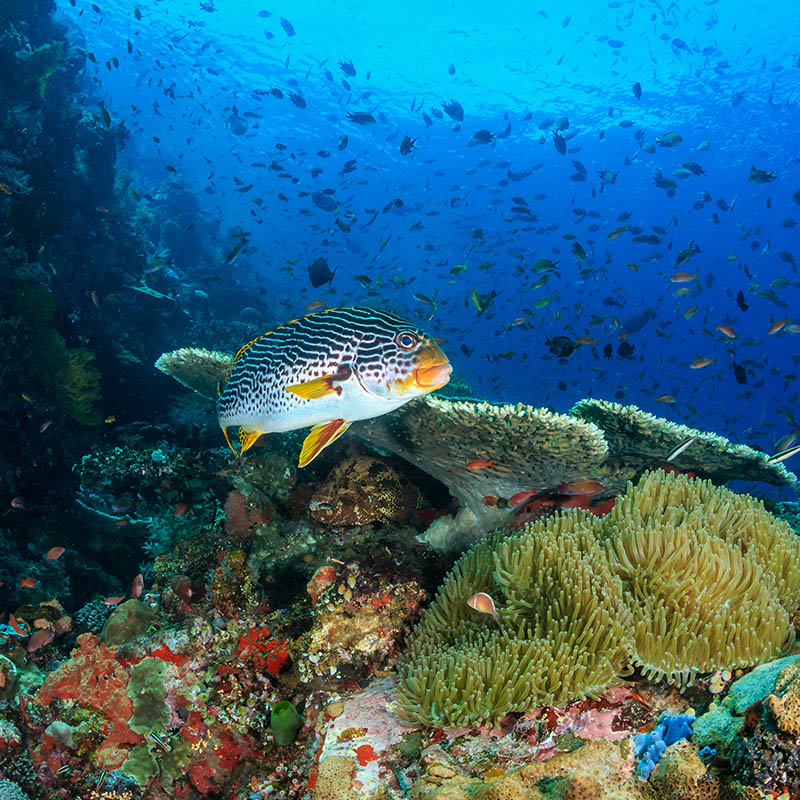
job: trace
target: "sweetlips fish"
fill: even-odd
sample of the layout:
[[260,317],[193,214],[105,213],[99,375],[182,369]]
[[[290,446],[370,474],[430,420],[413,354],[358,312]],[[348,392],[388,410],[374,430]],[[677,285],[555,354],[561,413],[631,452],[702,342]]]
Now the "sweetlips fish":
[[240,454],[251,448],[263,433],[288,431],[313,426],[302,447],[298,466],[306,466],[326,447],[340,437],[353,422],[386,414],[413,399],[439,389],[449,381],[452,366],[434,339],[411,323],[391,313],[364,307],[342,307],[321,310],[288,322],[244,345],[236,354],[224,383],[220,385],[217,407],[219,423],[229,446],[236,455],[227,428],[239,426]]

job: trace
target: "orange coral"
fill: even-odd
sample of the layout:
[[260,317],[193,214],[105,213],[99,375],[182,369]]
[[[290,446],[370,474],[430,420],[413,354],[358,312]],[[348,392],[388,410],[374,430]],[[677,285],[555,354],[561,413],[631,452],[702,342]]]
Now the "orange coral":
[[73,701],[78,705],[94,709],[102,713],[107,719],[104,728],[105,739],[96,751],[96,759],[99,767],[110,770],[119,768],[129,755],[127,745],[133,746],[144,741],[144,737],[131,730],[128,723],[133,714],[133,704],[126,692],[129,678],[128,672],[114,657],[115,649],[100,643],[94,634],[86,633],[77,637],[78,648],[72,651],[70,658],[49,675],[34,698],[36,703],[47,707],[54,698]]

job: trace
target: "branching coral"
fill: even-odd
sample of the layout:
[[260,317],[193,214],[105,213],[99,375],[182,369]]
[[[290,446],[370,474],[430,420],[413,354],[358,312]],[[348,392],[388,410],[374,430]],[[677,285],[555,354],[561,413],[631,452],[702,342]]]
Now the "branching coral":
[[[651,678],[685,686],[700,672],[753,665],[779,654],[790,631],[789,614],[800,606],[800,540],[757,501],[701,481],[659,472],[650,473],[618,500],[612,512],[601,519],[580,510],[526,525],[515,537],[486,539],[459,560],[414,634],[401,666],[398,711],[404,718],[429,725],[460,724],[499,720],[504,714],[597,694],[633,665]],[[500,619],[477,613],[466,603],[476,591],[492,595]]]

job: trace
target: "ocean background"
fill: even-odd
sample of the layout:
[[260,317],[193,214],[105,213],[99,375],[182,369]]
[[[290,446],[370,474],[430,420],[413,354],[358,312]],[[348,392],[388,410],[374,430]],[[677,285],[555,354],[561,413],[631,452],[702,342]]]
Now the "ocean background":
[[[269,327],[304,313],[308,301],[385,307],[422,323],[432,309],[417,293],[438,304],[428,326],[477,396],[566,410],[582,396],[615,399],[771,452],[779,438],[790,432],[797,395],[797,227],[800,197],[800,54],[790,31],[800,29],[800,8],[789,2],[658,3],[654,2],[503,3],[411,2],[401,8],[374,3],[296,2],[281,4],[169,2],[58,4],[65,20],[77,27],[96,63],[86,62],[87,107],[102,105],[131,132],[117,160],[138,198],[128,200],[129,214],[142,213],[151,197],[162,197],[151,247],[170,262],[148,284],[180,294],[183,311],[199,321],[249,319]],[[563,360],[550,353],[545,340],[558,336],[596,338]],[[306,270],[320,256],[337,272],[330,287],[312,288]],[[776,174],[766,185],[749,182],[750,166]],[[498,293],[482,315],[470,297]],[[441,110],[452,99],[464,108],[461,122]],[[358,125],[348,119],[348,112],[368,112],[375,124]],[[669,278],[681,270],[697,276],[696,283],[674,284]],[[661,147],[656,140],[671,131],[681,135],[680,144]],[[680,267],[676,255],[692,245],[701,251]],[[789,329],[767,337],[770,324],[787,316]],[[675,183],[670,192],[653,184],[656,170]],[[246,244],[233,264],[224,259],[244,234]],[[314,204],[315,191],[334,199],[332,211]],[[622,335],[635,349],[627,359],[616,354]],[[746,367],[747,385],[735,381],[733,361]],[[687,161],[705,173],[674,176]],[[556,270],[534,272],[539,259],[552,259]],[[716,359],[702,370],[688,368],[696,358]],[[565,138],[566,154],[556,152],[553,131]],[[737,333],[733,341],[714,329],[724,323]],[[486,144],[472,139],[480,129],[494,135]],[[415,149],[403,156],[399,146],[408,135]],[[582,263],[571,251],[575,241],[586,251]],[[749,308],[743,312],[735,300],[741,290]],[[356,75],[346,75],[338,63],[350,62]],[[607,234],[626,224],[625,232],[610,241]],[[654,400],[673,395],[674,405]]]
[[[800,516],[792,470],[800,468],[800,273],[800,4],[786,0],[546,2],[237,2],[229,0],[0,0],[0,410],[4,421],[0,469],[0,800],[213,798],[282,799],[513,794],[524,777],[529,796],[647,797],[799,796],[797,628],[800,617]],[[262,421],[237,415],[239,406],[270,393],[248,381],[284,339],[270,336],[230,370],[230,354],[277,327],[315,310],[361,305],[396,313],[433,336],[454,367],[449,383],[434,397],[364,422],[306,463],[305,429],[247,437]],[[302,367],[320,336],[366,333],[387,316],[341,312],[290,325]],[[412,379],[392,384],[397,391],[438,387],[448,366],[424,336]],[[374,402],[391,375],[369,370],[377,392],[337,406],[333,426]],[[323,380],[295,383],[284,363],[273,399],[318,390]],[[227,448],[219,419],[242,423],[241,452]],[[351,367],[337,364],[331,382],[347,382]],[[408,350],[404,327],[391,346]]]

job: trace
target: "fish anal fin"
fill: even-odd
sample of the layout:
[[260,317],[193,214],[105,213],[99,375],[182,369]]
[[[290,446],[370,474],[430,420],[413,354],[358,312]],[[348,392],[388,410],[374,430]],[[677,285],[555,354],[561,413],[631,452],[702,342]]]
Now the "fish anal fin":
[[240,427],[239,431],[240,451],[239,455],[243,454],[255,444],[263,433],[256,431],[249,431]]
[[313,427],[303,443],[298,466],[303,467],[307,465],[326,447],[338,439],[349,427],[351,422],[341,419],[336,419],[329,422],[320,424]]
[[349,379],[352,373],[352,369],[348,366],[343,366],[335,373],[331,375],[321,376],[305,382],[284,387],[285,391],[291,392],[304,399],[318,399],[334,393],[338,395],[342,394],[342,387],[334,384],[343,382]]

